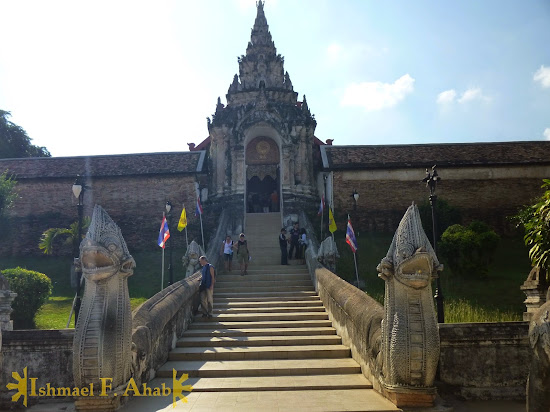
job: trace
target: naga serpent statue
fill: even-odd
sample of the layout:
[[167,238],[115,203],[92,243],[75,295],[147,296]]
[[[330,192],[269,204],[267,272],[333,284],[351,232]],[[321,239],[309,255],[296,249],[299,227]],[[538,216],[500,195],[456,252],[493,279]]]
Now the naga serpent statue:
[[189,245],[186,252],[182,258],[182,263],[186,272],[185,278],[189,277],[195,273],[200,270],[200,266],[199,257],[205,255],[204,250],[193,240]]
[[531,347],[533,352],[527,384],[527,412],[546,412],[550,411],[550,308],[550,288],[547,294],[547,302],[540,307],[533,315],[529,327],[529,338]]
[[93,383],[99,390],[101,382],[100,378],[109,378],[113,389],[127,383],[130,377],[132,319],[127,280],[133,273],[135,262],[129,252],[120,230],[104,209],[96,204],[88,231],[80,246],[80,262],[85,280],[85,289],[82,304],[75,329],[75,335],[73,345],[73,369],[75,385],[81,387]]
[[406,212],[399,225],[387,254],[378,266],[379,277],[385,280],[385,291],[384,318],[382,322],[383,384],[385,388],[392,392],[398,392],[402,389],[427,389],[435,394],[433,385],[440,352],[438,327],[432,295],[431,280],[442,268],[422,227],[420,216],[417,206],[413,203]]

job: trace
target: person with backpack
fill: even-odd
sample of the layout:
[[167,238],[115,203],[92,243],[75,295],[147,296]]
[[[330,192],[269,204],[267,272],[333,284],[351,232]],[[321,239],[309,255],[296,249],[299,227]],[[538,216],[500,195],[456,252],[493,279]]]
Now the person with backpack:
[[202,267],[201,271],[202,275],[200,285],[199,287],[202,317],[213,317],[213,292],[215,281],[215,269],[212,265],[208,263],[206,256],[201,256],[199,260]]
[[224,267],[226,272],[231,272],[232,268],[231,268],[233,253],[233,241],[231,240],[231,236],[227,235],[225,241],[222,242],[222,248],[221,246],[220,256],[224,256]]
[[308,241],[306,231],[303,227],[300,231],[299,243],[300,251],[300,255],[303,262],[304,264],[305,262],[305,251],[308,245]]

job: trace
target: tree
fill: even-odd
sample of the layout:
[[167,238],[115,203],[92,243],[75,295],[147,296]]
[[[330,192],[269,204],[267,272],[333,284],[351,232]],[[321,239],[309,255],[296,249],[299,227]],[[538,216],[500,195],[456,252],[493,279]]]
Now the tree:
[[526,246],[529,247],[529,257],[533,266],[550,271],[550,179],[544,179],[541,187],[546,190],[540,198],[536,199],[534,204],[525,207],[513,218],[518,224],[523,226],[525,231],[524,241]]
[[[39,243],[39,248],[44,251],[44,254],[52,254],[55,247],[55,239],[59,236],[67,236],[64,243],[68,245],[72,244],[76,247],[77,246],[75,243],[78,238],[78,222],[74,222],[67,228],[50,228],[43,232],[42,236]],[[85,216],[83,219],[82,228],[82,235],[84,238],[87,228],[89,227],[91,220],[89,217]]]
[[9,176],[7,171],[0,174],[0,218],[6,210],[10,208],[17,197],[17,194],[15,190],[16,180],[11,176]]
[[479,221],[474,221],[466,227],[459,224],[450,226],[443,234],[439,246],[439,251],[454,274],[466,277],[479,276],[483,277],[487,276],[489,267],[494,257],[500,238],[487,224]]
[[13,158],[36,157],[50,157],[51,155],[45,147],[36,146],[31,144],[31,140],[24,129],[7,119],[11,116],[11,112],[0,110],[0,158]]

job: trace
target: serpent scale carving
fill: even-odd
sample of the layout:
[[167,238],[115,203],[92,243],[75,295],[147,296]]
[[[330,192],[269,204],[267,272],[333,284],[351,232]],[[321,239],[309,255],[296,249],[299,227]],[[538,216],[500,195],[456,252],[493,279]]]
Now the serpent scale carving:
[[101,378],[112,378],[112,389],[124,384],[130,379],[132,317],[127,282],[128,277],[132,275],[135,263],[128,250],[120,230],[104,209],[97,204],[94,209],[92,220],[85,238],[80,245],[80,262],[85,280],[85,289],[82,304],[75,331],[73,346],[73,370],[76,387],[81,387],[92,383],[99,388]]

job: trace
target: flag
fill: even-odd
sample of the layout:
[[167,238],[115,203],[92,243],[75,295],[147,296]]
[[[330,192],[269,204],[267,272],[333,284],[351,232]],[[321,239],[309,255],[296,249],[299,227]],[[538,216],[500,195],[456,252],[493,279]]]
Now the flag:
[[332,233],[334,233],[337,229],[336,225],[332,211],[332,210],[329,206],[329,231]]
[[177,228],[180,232],[187,226],[187,222],[185,206],[183,204],[183,209],[179,220]]
[[351,221],[349,216],[348,214],[348,219],[346,237],[346,243],[348,243],[353,253],[357,253],[356,252],[358,248],[357,243],[351,223]]
[[324,194],[321,199],[320,205],[318,213],[318,216],[322,215],[322,214],[324,210],[325,203]]
[[195,212],[195,216],[197,216],[202,215],[203,211],[202,206],[200,202],[200,196],[201,195],[197,196],[196,208]]
[[158,241],[158,245],[164,249],[165,247],[166,241],[169,239],[170,235],[168,224],[168,223],[165,216],[163,216],[163,218],[160,229],[159,234]]

